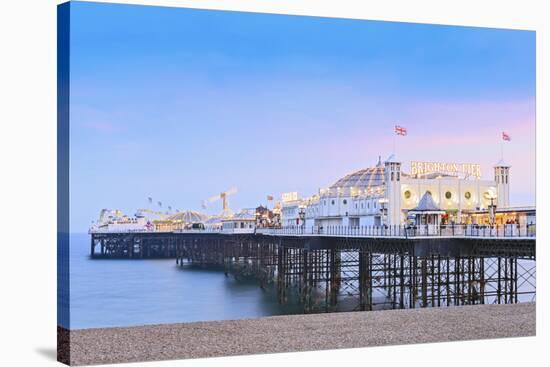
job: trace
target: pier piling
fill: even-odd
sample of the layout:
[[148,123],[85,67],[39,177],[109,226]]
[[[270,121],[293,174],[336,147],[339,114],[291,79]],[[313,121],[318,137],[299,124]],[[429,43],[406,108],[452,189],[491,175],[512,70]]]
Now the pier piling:
[[298,299],[305,313],[345,310],[369,310],[395,308],[438,307],[456,305],[492,303],[513,303],[535,300],[535,254],[534,241],[519,244],[517,240],[502,241],[499,245],[489,241],[463,240],[459,241],[376,238],[364,239],[267,236],[251,234],[227,235],[216,233],[113,233],[91,234],[90,252],[91,258],[175,258],[178,266],[188,263],[206,266],[221,266],[226,276],[231,275],[237,279],[254,278],[263,290],[274,282],[279,302],[286,305],[291,297]]

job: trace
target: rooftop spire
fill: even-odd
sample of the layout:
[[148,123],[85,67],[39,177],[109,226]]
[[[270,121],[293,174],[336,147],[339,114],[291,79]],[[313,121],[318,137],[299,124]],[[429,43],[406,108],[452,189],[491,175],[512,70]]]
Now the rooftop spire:
[[396,157],[394,153],[393,153],[386,159],[385,163],[400,163]]
[[510,164],[506,163],[501,157],[500,161],[495,164],[494,167],[500,167],[509,168],[511,167]]

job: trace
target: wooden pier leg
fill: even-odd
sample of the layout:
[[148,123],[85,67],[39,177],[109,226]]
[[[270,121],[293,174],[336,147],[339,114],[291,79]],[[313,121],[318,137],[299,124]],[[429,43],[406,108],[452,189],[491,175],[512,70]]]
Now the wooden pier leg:
[[409,254],[409,308],[415,308],[416,306],[416,297],[417,293],[416,286],[416,268],[417,270],[416,256],[410,256]]
[[404,276],[405,271],[404,256],[401,252],[400,257],[400,264],[399,285],[400,289],[399,294],[399,308],[403,309],[404,307],[405,309],[404,303],[405,283],[405,274]]
[[479,291],[480,303],[483,304],[485,303],[485,258],[481,257],[479,261],[480,261],[480,271],[479,269],[480,277],[480,282]]
[[224,275],[225,277],[229,277],[230,268],[231,256],[231,252],[228,247],[229,246],[226,242],[218,239],[220,246],[222,246],[224,255]]
[[286,257],[285,255],[286,249],[280,242],[277,248],[277,281],[278,299],[280,304],[284,304],[285,300],[285,287],[286,289],[285,282],[286,276],[285,272],[286,264]]
[[390,261],[391,261],[390,255],[384,253],[383,258],[383,270],[384,288],[386,289],[387,293],[387,297],[389,298],[391,294],[391,280],[390,276],[391,272],[391,265]]
[[367,290],[367,300],[366,307],[368,311],[372,311],[373,309],[373,254],[369,252],[370,253],[367,253],[366,261],[367,259],[366,272],[367,280],[366,284]]
[[416,256],[411,256],[412,261],[411,272],[411,302],[410,307],[412,308],[416,308],[417,301],[418,297],[418,257]]
[[400,267],[398,263],[399,256],[396,253],[393,257],[393,297],[392,308],[397,308],[398,306],[398,294],[399,286],[398,282],[400,279],[399,269]]
[[330,291],[330,305],[333,307],[337,305],[338,294],[340,289],[340,283],[341,279],[340,272],[340,253],[336,250],[331,248],[330,253],[331,258],[330,267],[330,276],[331,280]]
[[514,303],[518,303],[518,288],[517,284],[518,280],[517,265],[518,259],[516,258],[513,259],[514,275],[513,279],[514,285]]
[[322,250],[324,255],[324,268],[325,290],[325,312],[329,312],[330,307],[331,285],[330,270],[331,262],[331,258],[329,250]]
[[427,307],[428,303],[427,294],[428,283],[427,268],[427,259],[422,257],[421,262],[421,291],[422,303],[422,307]]
[[441,261],[441,255],[437,255],[437,307],[441,307]]
[[497,259],[498,263],[497,268],[497,303],[500,304],[501,302],[501,257],[498,257]]
[[449,257],[446,257],[445,262],[446,260],[446,279],[445,283],[446,289],[447,302],[447,306],[451,306],[451,287],[450,268],[450,263],[451,261]]
[[302,255],[302,259],[301,290],[301,298],[303,306],[304,313],[310,313],[310,306],[309,287],[310,265],[309,258],[308,258],[310,254],[308,250],[302,249],[301,251]]
[[432,308],[435,304],[435,292],[436,294],[435,285],[435,256],[432,254],[430,258],[430,291],[430,305]]
[[367,285],[366,287],[367,279],[367,268],[366,261],[367,263],[366,255],[366,251],[362,250],[359,250],[359,296],[359,305],[361,312],[366,310]]

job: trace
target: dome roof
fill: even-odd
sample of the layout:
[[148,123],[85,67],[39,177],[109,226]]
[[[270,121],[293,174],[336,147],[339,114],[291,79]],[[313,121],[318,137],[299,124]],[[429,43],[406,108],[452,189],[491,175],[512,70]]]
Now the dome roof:
[[185,223],[197,223],[206,221],[208,219],[208,215],[194,211],[184,211],[169,216],[167,219],[172,220],[180,220],[184,222]]
[[385,184],[384,177],[384,166],[380,164],[376,165],[378,166],[362,169],[347,175],[340,179],[334,184],[330,187],[331,189],[340,188],[350,188],[352,187],[362,189],[367,189],[373,187],[381,186]]

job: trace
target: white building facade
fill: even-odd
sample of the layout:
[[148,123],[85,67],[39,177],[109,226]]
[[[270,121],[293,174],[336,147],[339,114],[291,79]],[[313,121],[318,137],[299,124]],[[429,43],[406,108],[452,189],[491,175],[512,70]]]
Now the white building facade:
[[313,227],[345,226],[356,227],[362,226],[403,225],[411,223],[413,216],[409,215],[419,204],[423,196],[428,193],[443,214],[440,219],[442,224],[451,224],[470,223],[472,213],[493,208],[501,209],[509,207],[510,166],[501,161],[494,166],[494,176],[492,180],[482,179],[480,166],[476,164],[465,164],[434,162],[411,162],[410,172],[404,172],[402,162],[392,155],[383,163],[380,158],[376,166],[360,170],[347,175],[328,188],[319,190],[318,194],[307,198],[294,200],[282,203],[281,217],[283,226],[296,225],[304,225],[308,228]]

